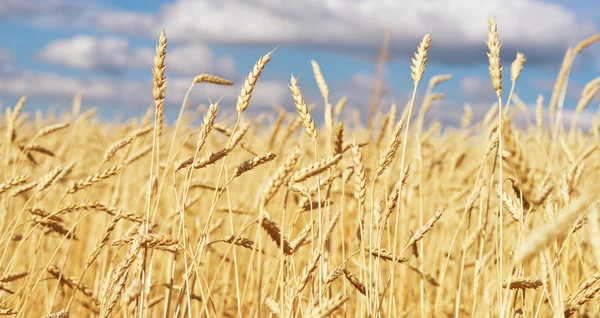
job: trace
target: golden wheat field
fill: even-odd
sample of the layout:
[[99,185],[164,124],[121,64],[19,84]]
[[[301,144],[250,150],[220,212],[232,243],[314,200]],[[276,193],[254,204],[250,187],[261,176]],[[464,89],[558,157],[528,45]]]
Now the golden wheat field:
[[[526,106],[511,98],[522,69],[527,66],[525,55],[503,56],[497,24],[490,18],[488,28],[489,92],[498,98],[484,118],[475,120],[467,107],[459,127],[446,127],[426,116],[433,100],[444,98],[434,87],[452,77],[427,73],[428,49],[436,43],[428,34],[417,44],[411,69],[406,72],[414,81],[413,99],[386,106],[369,128],[347,115],[346,100],[329,100],[329,88],[317,62],[313,62],[314,79],[290,79],[288,83],[296,112],[277,111],[255,117],[246,116],[255,86],[259,86],[261,73],[277,55],[276,49],[259,58],[241,86],[236,106],[213,101],[206,107],[188,110],[185,96],[178,120],[171,126],[162,118],[168,80],[166,76],[167,34],[161,32],[152,69],[155,107],[138,118],[119,125],[99,120],[93,110],[81,111],[81,99],[76,97],[71,108],[57,115],[38,113],[32,121],[22,109],[27,97],[7,109],[0,122],[0,213],[0,315],[15,317],[563,317],[597,317],[600,313],[600,198],[598,152],[600,117],[596,117],[590,130],[577,127],[578,117],[600,89],[600,80],[591,81],[584,89],[571,122],[563,123],[563,101],[571,64],[584,49],[600,39],[597,34],[567,50],[551,96],[538,98],[533,123],[526,124],[516,122]],[[234,85],[227,79],[201,73],[190,81],[190,92],[195,86]],[[304,100],[301,85],[315,79],[323,100]],[[503,65],[509,70],[510,78],[502,78]]]

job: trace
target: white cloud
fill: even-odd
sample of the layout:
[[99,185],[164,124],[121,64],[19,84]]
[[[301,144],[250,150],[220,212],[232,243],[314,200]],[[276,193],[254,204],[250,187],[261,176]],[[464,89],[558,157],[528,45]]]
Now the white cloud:
[[2,47],[0,47],[0,74],[4,74],[9,73],[15,70],[14,57],[14,55],[8,50]]
[[71,0],[1,0],[0,5],[0,19],[27,20],[38,24],[67,27],[98,27],[111,32],[130,34],[156,40],[161,29],[165,28],[170,41],[196,44],[215,43],[237,45],[263,45],[271,47],[283,45],[325,49],[372,57],[376,55],[385,29],[391,30],[390,50],[392,59],[411,57],[418,43],[426,32],[432,32],[433,40],[430,56],[432,62],[454,64],[488,63],[484,53],[487,34],[487,18],[491,13],[499,25],[500,40],[504,43],[503,56],[512,57],[518,49],[528,56],[528,65],[554,65],[560,61],[567,46],[597,32],[593,15],[582,13],[556,3],[537,0],[442,0],[420,1],[398,0],[307,0],[294,2],[279,0],[198,0],[194,1],[176,0],[164,4],[157,13],[111,10],[97,3]]
[[160,30],[158,30],[155,34],[151,31],[160,28],[156,17],[152,15],[138,12],[116,11],[107,11],[96,15],[93,18],[93,23],[105,30],[110,31],[123,32],[123,30],[130,30],[125,33],[148,36],[155,36],[158,38]]
[[[598,112],[598,108],[594,105],[589,105],[591,106],[587,108],[579,115],[577,125],[577,129],[581,129],[586,132],[593,127],[593,122],[596,117],[596,113]],[[570,128],[575,112],[571,109],[563,109],[563,120],[565,128]]]
[[94,70],[100,70],[112,72],[122,71],[128,68],[150,67],[154,56],[153,50],[148,48],[133,48],[127,39],[114,37],[101,38],[85,35],[80,35],[67,39],[55,40],[46,45],[37,55],[39,59],[45,62],[53,64],[77,69]]
[[[150,79],[141,81],[137,80],[123,80],[102,77],[98,78],[81,79],[54,73],[40,73],[27,71],[5,76],[0,74],[0,95],[15,96],[27,96],[43,98],[50,103],[57,101],[70,101],[76,93],[81,93],[86,101],[136,107],[146,107],[152,104],[152,84]],[[282,106],[291,111],[295,109],[293,105],[293,100],[286,80],[268,80],[260,78],[254,90],[247,113],[251,116],[270,108],[274,104]],[[346,80],[332,83],[332,104],[343,96],[347,96],[349,100],[347,108],[353,108],[366,113],[371,92],[372,76],[364,73],[357,73]],[[206,104],[210,101],[216,101],[221,99],[221,110],[230,113],[235,112],[235,106],[244,78],[238,77],[233,86],[220,86],[206,83],[196,84],[187,103],[191,105]],[[171,109],[178,109],[193,78],[167,76],[166,104]],[[322,122],[322,97],[316,92],[312,92],[308,87],[316,84],[307,82],[315,80],[311,77],[300,81],[308,103],[315,103],[318,107],[314,115],[317,121]],[[387,96],[382,100],[381,111],[388,111],[392,97]],[[405,95],[396,95],[392,98],[397,100],[400,96],[403,102],[397,101],[400,112],[403,106]]]
[[[350,109],[351,108],[360,111],[365,117],[368,116],[369,104],[372,94],[372,90],[374,82],[374,75],[367,73],[359,72],[353,74],[350,78],[333,83],[332,92],[332,98],[331,103],[335,105],[340,98],[347,97],[348,101],[346,108]],[[322,105],[322,99],[320,95],[316,95],[317,101],[318,105]],[[382,107],[389,107],[389,105],[385,105]],[[365,119],[363,123],[367,123]]]
[[[190,96],[189,103],[193,105],[202,103],[206,105],[210,99],[213,103],[221,98],[221,110],[235,113],[235,107],[240,90],[243,83],[243,79],[239,79],[233,86],[220,86],[204,83],[195,86]],[[262,111],[274,104],[282,105],[291,98],[290,92],[285,82],[264,80],[260,78],[253,92],[247,112],[253,113]],[[191,83],[191,79],[185,79],[179,78],[172,80],[167,79],[167,102],[176,105],[181,105],[182,100],[186,91]]]
[[[96,101],[121,101],[127,103],[148,103],[152,98],[139,98],[146,92],[150,92],[147,84],[140,82],[118,82],[108,79],[95,79],[81,80],[76,78],[49,73],[20,72],[22,73],[11,76],[0,76],[0,93],[8,95],[21,96],[23,95],[41,97],[45,97],[58,100],[67,100],[72,98],[76,93],[80,92],[84,94],[88,99]],[[151,92],[146,94],[151,96]]]
[[[587,83],[575,82],[576,78],[574,78],[574,75],[570,75],[569,81],[567,84],[567,89],[565,95],[565,107],[575,107],[576,103],[582,98],[582,93]],[[549,100],[552,93],[554,89],[555,80],[545,79],[537,79],[531,82],[536,88],[540,89],[547,99]],[[600,94],[597,94],[591,101],[589,106],[596,105],[600,102]]]
[[431,31],[433,38],[430,60],[445,63],[462,63],[487,62],[484,52],[487,35],[487,19],[491,13],[498,23],[500,36],[506,56],[512,56],[517,49],[529,56],[529,64],[540,64],[559,61],[568,45],[594,33],[596,27],[590,22],[582,21],[570,10],[556,4],[533,0],[499,0],[482,2],[473,0],[395,1],[345,0],[309,0],[298,2],[275,0],[232,0],[212,1],[208,0],[188,1],[181,0],[164,6],[160,13],[154,16],[129,12],[108,12],[97,19],[99,25],[113,31],[126,32],[152,38],[157,37],[160,28],[166,28],[168,37],[174,41],[191,42],[204,41],[229,44],[296,45],[307,47],[317,47],[373,56],[380,44],[384,29],[388,28],[392,34],[390,47],[394,57],[407,57],[412,54],[423,35]]
[[[94,102],[116,103],[129,106],[146,106],[152,104],[152,85],[151,80],[144,81],[126,80],[117,80],[113,78],[102,78],[82,79],[51,73],[22,72],[8,76],[0,75],[0,94],[14,96],[28,96],[45,98],[51,101],[66,101],[72,99],[76,93],[82,93],[85,99]],[[195,87],[188,102],[192,105],[206,103],[210,100],[215,101],[222,98],[222,108],[229,107],[233,112],[242,81],[240,78],[239,85],[229,86],[218,86],[210,84],[200,84]],[[286,83],[259,80],[258,84],[254,91],[250,107],[265,107],[275,103],[283,103],[289,93]],[[171,78],[167,77],[166,105],[170,107],[176,107],[180,105],[192,79],[175,77]]]
[[[464,113],[463,104],[450,100],[442,103],[438,109],[431,109],[427,120],[436,119],[446,124],[458,126]],[[520,127],[525,127],[529,125],[535,126],[536,114],[536,108],[535,101],[524,101],[526,108],[524,112],[519,110],[512,104],[511,109],[518,112],[512,123]],[[598,109],[597,105],[589,105],[578,117],[577,129],[581,129],[586,132],[591,128]],[[486,114],[492,109],[494,102],[474,102],[469,104],[473,113],[473,117],[472,123],[481,122]],[[562,119],[565,129],[570,129],[575,112],[574,110],[565,108],[562,113]],[[543,115],[544,126],[549,130],[549,113],[546,103]]]
[[80,24],[83,21],[87,19],[92,11],[89,7],[75,1],[61,0],[2,0],[0,3],[0,20],[12,20],[19,21],[26,20],[40,25],[51,26],[59,26]]
[[[592,128],[594,119],[598,110],[597,105],[590,105],[580,113],[577,119],[576,128],[584,131],[585,132]],[[535,103],[527,103],[526,112],[519,112],[514,120],[514,124],[522,126],[528,125],[535,125],[535,121],[536,107]],[[562,113],[562,121],[564,128],[568,130],[571,128],[575,113],[574,109],[563,108]],[[549,130],[550,115],[546,105],[543,116],[544,127]]]
[[207,72],[226,77],[230,77],[235,75],[235,60],[230,57],[221,57],[217,56],[207,47],[200,44],[191,44],[189,45],[181,45],[168,51],[166,59],[167,69],[182,75],[189,75],[193,76],[198,74]]
[[[71,38],[56,40],[49,43],[36,54],[37,58],[47,63],[76,69],[95,70],[112,73],[124,72],[129,69],[144,68],[151,68],[155,54],[155,49],[147,47],[134,47],[128,39],[120,37],[108,37],[102,38],[86,35],[79,35]],[[235,62],[232,58],[216,56],[209,48],[200,44],[190,44],[167,48],[167,70],[176,74],[192,76],[200,73],[209,72],[219,75],[230,77],[235,75]]]
[[478,76],[465,76],[460,79],[460,86],[463,96],[470,98],[482,98],[488,99],[488,97],[495,97],[494,91],[490,77]]
[[453,100],[446,100],[439,103],[439,107],[432,108],[429,112],[426,118],[428,122],[434,119],[438,120],[443,123],[451,125],[458,126],[464,114],[464,107],[468,104],[471,108],[473,114],[472,117],[472,123],[481,121],[494,104],[492,103],[481,102],[467,103],[459,103]]
[[[332,83],[331,88],[331,96],[330,101],[334,106],[343,97],[347,97],[348,101],[342,117],[353,114],[348,109],[356,110],[360,115],[363,126],[367,124],[370,107],[371,99],[373,95],[373,86],[375,83],[375,78],[373,74],[362,72],[358,72],[351,75],[349,78]],[[391,88],[385,80],[381,89],[377,113],[384,113],[388,112],[392,104],[395,103],[399,117],[410,98],[412,93],[412,89],[400,88]],[[322,105],[322,97],[317,93],[314,100],[318,105]]]

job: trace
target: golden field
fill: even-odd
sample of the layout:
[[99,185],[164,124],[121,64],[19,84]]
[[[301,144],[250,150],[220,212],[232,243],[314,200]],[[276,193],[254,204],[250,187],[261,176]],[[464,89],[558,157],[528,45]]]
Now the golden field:
[[[122,124],[100,122],[93,110],[81,111],[81,98],[76,98],[71,109],[59,115],[24,113],[25,96],[0,119],[0,227],[0,315],[23,317],[535,317],[565,316],[592,317],[599,315],[600,239],[598,172],[600,117],[595,117],[591,129],[580,129],[577,118],[600,90],[600,80],[591,81],[582,92],[573,117],[565,123],[563,104],[570,68],[579,53],[600,39],[596,35],[569,49],[560,68],[552,96],[538,98],[533,122],[523,125],[515,120],[528,108],[512,95],[527,57],[504,57],[495,22],[490,18],[488,44],[490,91],[498,100],[479,121],[466,106],[459,128],[446,127],[426,115],[433,101],[443,99],[434,86],[452,78],[446,75],[426,75],[428,49],[436,41],[427,35],[416,45],[410,73],[414,83],[413,98],[402,105],[387,105],[367,128],[348,116],[344,100],[330,100],[328,84],[315,61],[312,67],[323,100],[305,101],[299,80],[291,76],[289,85],[296,112],[278,111],[250,118],[245,110],[252,107],[252,92],[276,50],[260,57],[242,85],[235,107],[215,101],[207,107],[186,110],[187,95],[176,123],[170,127],[162,119],[168,78],[164,78],[167,34],[160,34],[153,67],[155,107],[145,115]],[[202,73],[190,82],[190,92],[196,85],[233,85],[229,80]]]

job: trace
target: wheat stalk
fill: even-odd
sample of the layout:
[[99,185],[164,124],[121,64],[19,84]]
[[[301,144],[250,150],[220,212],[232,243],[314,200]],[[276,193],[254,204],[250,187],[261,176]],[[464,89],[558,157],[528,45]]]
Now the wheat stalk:
[[304,98],[301,91],[296,79],[292,74],[289,86],[294,100],[295,101],[296,109],[302,120],[302,124],[303,124],[307,133],[312,139],[315,144],[316,142],[317,133],[316,131],[315,124],[312,118],[310,111],[305,103]]
[[157,136],[162,136],[164,118],[163,118],[165,94],[166,88],[165,65],[167,41],[166,35],[164,29],[163,29],[160,34],[156,49],[156,54],[152,71],[153,77],[153,89],[152,93],[154,100],[156,111],[156,130]]
[[251,71],[246,78],[239,95],[237,100],[236,109],[239,115],[240,115],[246,110],[248,106],[255,86],[263,70],[266,65],[270,60],[272,51],[268,53],[260,58],[256,63]]

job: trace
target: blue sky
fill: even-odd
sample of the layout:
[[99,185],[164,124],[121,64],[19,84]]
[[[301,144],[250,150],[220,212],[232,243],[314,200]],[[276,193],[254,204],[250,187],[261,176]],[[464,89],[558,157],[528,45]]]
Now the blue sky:
[[[437,87],[437,92],[446,94],[446,100],[435,105],[431,113],[445,121],[455,121],[461,116],[463,103],[470,103],[477,117],[483,115],[494,100],[487,67],[486,47],[487,19],[490,13],[497,21],[503,49],[501,57],[505,72],[505,92],[510,87],[508,70],[517,50],[523,52],[528,58],[517,86],[518,97],[532,105],[539,93],[548,100],[566,48],[600,31],[600,3],[594,0],[554,1],[510,0],[483,1],[469,0],[437,0],[416,2],[405,0],[312,0],[296,1],[272,0],[147,0],[143,1],[125,0],[1,0],[0,8],[0,102],[12,106],[23,94],[29,97],[26,109],[67,107],[76,92],[82,92],[85,107],[97,106],[101,116],[108,119],[141,116],[151,104],[151,68],[155,45],[161,28],[165,29],[169,43],[167,57],[167,114],[174,119],[188,84],[196,74],[209,73],[229,78],[236,83],[233,87],[202,86],[195,89],[191,101],[193,106],[223,97],[222,109],[234,109],[239,88],[256,60],[267,52],[278,46],[259,82],[249,109],[256,114],[275,104],[294,109],[287,85],[291,73],[298,77],[308,103],[323,105],[312,74],[311,58],[318,62],[329,85],[334,103],[343,96],[348,96],[350,107],[367,112],[375,62],[386,27],[391,33],[390,56],[384,75],[387,88],[380,109],[387,110],[392,99],[402,108],[412,89],[409,59],[425,33],[430,32],[433,38],[428,67],[420,91],[422,95],[430,77],[437,74],[452,74],[452,80]],[[574,108],[584,84],[600,75],[600,44],[596,44],[577,57],[570,80],[565,107]],[[588,108],[595,114],[600,99],[596,98]]]

